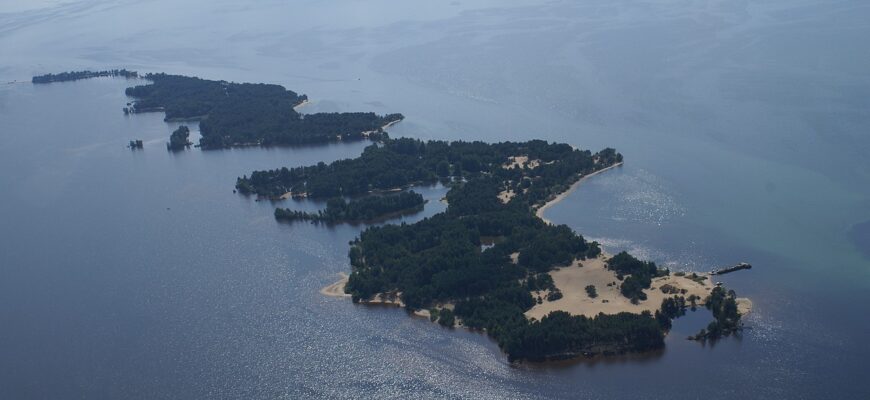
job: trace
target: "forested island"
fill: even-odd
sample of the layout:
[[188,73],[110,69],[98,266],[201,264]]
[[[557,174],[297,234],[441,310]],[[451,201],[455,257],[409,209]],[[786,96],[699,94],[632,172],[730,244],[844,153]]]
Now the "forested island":
[[403,119],[401,113],[382,116],[367,112],[300,114],[293,108],[307,100],[307,96],[298,94],[279,85],[267,84],[236,83],[165,74],[148,74],[143,77],[152,83],[126,88],[126,94],[135,99],[125,110],[126,113],[161,111],[166,113],[166,120],[199,120],[201,137],[199,145],[205,149],[247,145],[293,145],[330,142],[342,140],[380,139],[384,133],[382,128]]
[[[421,208],[425,199],[409,188],[440,182],[448,187],[445,211],[412,224],[369,226],[349,245],[350,277],[331,286],[330,292],[346,293],[356,303],[376,302],[397,304],[448,327],[461,326],[487,333],[514,360],[542,360],[648,351],[662,348],[672,320],[700,304],[711,310],[715,320],[691,339],[713,339],[737,332],[741,326],[741,303],[735,293],[710,282],[709,275],[674,273],[624,252],[612,256],[565,225],[554,225],[542,219],[541,213],[584,178],[623,164],[623,156],[610,147],[595,153],[568,145],[537,140],[503,143],[427,141],[389,137],[383,128],[402,119],[402,114],[346,113],[298,114],[293,108],[308,99],[279,85],[236,83],[165,74],[142,75],[124,70],[71,72],[33,77],[33,84],[112,76],[146,79],[150,83],[128,88],[125,93],[134,99],[123,111],[127,114],[158,111],[166,113],[166,120],[199,120],[201,133],[200,146],[205,149],[249,145],[289,145],[363,139],[375,141],[356,158],[301,167],[259,171],[237,178],[236,189],[242,193],[273,199],[297,197],[326,200],[326,208],[313,213],[276,208],[276,220],[324,223],[366,222]],[[183,125],[170,134],[169,150],[181,150],[191,145],[188,127]]]
[[107,76],[146,79],[149,83],[127,88],[125,94],[134,99],[123,108],[125,114],[149,112],[165,112],[165,121],[199,121],[201,138],[198,145],[204,149],[212,149],[256,145],[262,146],[315,144],[347,140],[379,140],[387,135],[383,129],[405,118],[400,114],[377,115],[371,112],[359,112],[300,114],[293,108],[309,100],[307,96],[298,94],[279,85],[269,84],[238,83],[159,73],[140,74],[122,69],[95,72],[89,71],[67,72],[34,76],[31,81],[36,84],[67,81]]
[[425,202],[423,196],[413,191],[408,191],[395,194],[367,196],[357,199],[346,200],[340,197],[330,198],[326,204],[326,208],[315,213],[296,211],[285,208],[276,208],[274,216],[277,220],[293,222],[294,221],[311,221],[317,223],[326,223],[330,224],[343,223],[369,222],[404,213],[412,212],[421,210]]
[[125,69],[112,69],[114,70],[92,71],[76,71],[64,72],[57,74],[48,74],[32,77],[32,83],[37,84],[43,84],[55,82],[60,82],[71,81],[101,77],[113,77],[134,78],[138,78],[138,73],[135,71],[129,71]]
[[[403,138],[389,139],[366,148],[360,157],[298,168],[257,171],[236,181],[238,191],[274,198],[291,195],[325,198],[340,196],[375,196],[380,192],[440,181],[450,186],[447,210],[417,223],[368,227],[351,245],[349,255],[352,271],[343,289],[356,302],[390,302],[403,305],[410,312],[422,312],[444,326],[460,325],[485,332],[495,339],[511,360],[541,360],[653,350],[664,346],[664,335],[686,305],[669,295],[649,306],[655,311],[604,313],[589,316],[554,310],[537,319],[526,315],[534,308],[564,301],[562,292],[550,274],[557,270],[582,270],[578,262],[598,261],[607,269],[627,302],[646,307],[652,282],[663,283],[678,279],[694,282],[685,276],[671,277],[669,271],[623,253],[607,258],[596,242],[589,242],[565,225],[551,225],[536,216],[534,211],[583,177],[621,163],[622,155],[609,148],[596,153],[542,141],[496,143],[427,141]],[[599,296],[595,286],[580,289],[588,299]],[[293,211],[276,211],[276,215],[292,215]],[[492,245],[482,246],[484,237]]]

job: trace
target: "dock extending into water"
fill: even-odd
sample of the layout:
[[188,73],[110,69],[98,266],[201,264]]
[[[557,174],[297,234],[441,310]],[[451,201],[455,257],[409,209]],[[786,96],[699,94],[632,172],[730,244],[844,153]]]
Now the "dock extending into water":
[[713,269],[710,274],[713,275],[721,275],[741,270],[747,269],[751,269],[753,266],[748,263],[742,262],[734,266],[718,269]]

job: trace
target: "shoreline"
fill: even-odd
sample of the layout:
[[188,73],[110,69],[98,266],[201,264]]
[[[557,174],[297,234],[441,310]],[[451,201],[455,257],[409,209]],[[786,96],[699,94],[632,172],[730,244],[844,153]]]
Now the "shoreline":
[[[344,289],[349,279],[349,275],[343,272],[339,272],[340,279],[337,281],[319,290],[321,294],[329,297],[342,298],[351,298],[350,294],[344,292]],[[378,294],[373,299],[360,301],[359,303],[369,306],[391,306],[401,308],[405,307],[403,302],[397,298],[393,299],[386,298],[383,294]],[[412,315],[428,319],[432,316],[428,310],[416,310]]]
[[[634,304],[620,292],[621,283],[616,273],[606,267],[606,262],[614,256],[603,249],[597,258],[582,260],[576,259],[569,265],[552,269],[549,273],[557,290],[562,293],[562,297],[553,301],[546,300],[550,291],[543,290],[530,293],[533,297],[542,300],[524,313],[528,320],[539,320],[554,311],[563,311],[572,315],[580,315],[592,318],[600,314],[615,315],[624,312],[635,314],[640,314],[646,311],[653,313],[660,310],[664,299],[681,296],[687,299],[693,298],[697,308],[705,308],[704,303],[717,285],[710,272],[690,272],[674,271],[666,276],[653,278],[650,287],[642,291],[647,295],[647,299]],[[586,179],[623,165],[623,161],[582,176],[568,188],[534,210],[536,216],[552,226],[553,222],[545,218],[544,214],[549,208],[563,200],[580,186]],[[371,300],[362,300],[359,304],[386,306],[405,307],[397,292],[387,296],[383,293],[375,295]],[[342,272],[340,280],[322,289],[320,293],[334,297],[351,297],[343,291],[350,277]],[[747,298],[737,298],[738,310],[742,317],[752,312],[752,301]],[[597,293],[596,297],[590,298],[585,288],[590,285],[594,286]],[[413,315],[429,318],[430,314],[428,310],[417,310]],[[457,327],[463,327],[461,320],[457,318]]]
[[298,109],[299,108],[303,107],[310,103],[311,102],[307,99],[306,99],[301,102],[293,106],[294,111]]
[[331,297],[339,297],[337,298],[351,297],[351,295],[344,292],[344,288],[347,283],[349,279],[349,275],[341,271],[338,275],[341,277],[338,281],[331,284],[323,288],[318,291],[323,295]]
[[553,222],[544,217],[544,212],[548,209],[562,201],[569,195],[576,190],[583,181],[594,176],[617,167],[622,166],[624,162],[620,162],[610,166],[586,175],[582,176],[567,189],[542,205],[535,211],[535,215],[546,223],[553,226]]

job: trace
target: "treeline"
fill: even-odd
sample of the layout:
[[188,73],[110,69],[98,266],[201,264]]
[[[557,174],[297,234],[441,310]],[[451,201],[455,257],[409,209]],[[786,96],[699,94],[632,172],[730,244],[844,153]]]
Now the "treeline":
[[76,71],[64,72],[56,74],[49,73],[44,75],[36,76],[32,77],[32,83],[37,84],[43,84],[57,82],[71,81],[101,77],[114,77],[137,78],[139,74],[135,71],[129,71],[125,69],[112,69],[114,70],[94,71],[87,70],[83,71]]
[[[470,180],[485,176],[493,179],[486,183],[491,191],[513,190],[517,195],[512,201],[529,204],[540,204],[565,190],[581,176],[612,165],[623,157],[610,148],[594,154],[588,151],[576,150],[565,144],[552,144],[539,140],[503,143],[424,141],[406,138],[384,140],[382,144],[367,147],[359,158],[336,161],[330,164],[320,163],[314,166],[258,171],[238,179],[236,186],[239,191],[269,197],[277,197],[289,192],[306,194],[311,197],[324,198],[359,195],[374,190],[388,190],[422,182]],[[540,162],[536,168],[503,168],[511,156],[525,155]],[[498,198],[487,196],[485,201],[496,202]],[[471,202],[479,207],[492,207],[483,203]]]
[[664,333],[659,324],[648,311],[638,314],[624,312],[613,315],[600,314],[593,318],[582,316],[574,316],[562,311],[554,311],[540,320],[525,324],[505,340],[504,347],[511,359],[546,360],[605,354],[605,355],[647,351],[664,347]]
[[167,120],[200,119],[200,147],[205,148],[222,148],[240,145],[291,145],[371,138],[377,140],[386,135],[380,127],[404,118],[399,113],[382,116],[371,113],[326,113],[301,115],[292,108],[306,100],[307,96],[298,94],[279,85],[268,84],[235,83],[160,73],[144,76],[152,83],[128,88],[125,93],[136,100],[123,110],[127,113],[165,111]]
[[342,198],[332,198],[327,201],[326,208],[315,213],[296,211],[284,208],[275,208],[275,218],[279,220],[290,221],[306,220],[315,222],[334,223],[371,221],[406,211],[421,209],[425,201],[421,195],[413,191],[387,195],[374,195],[348,201]]

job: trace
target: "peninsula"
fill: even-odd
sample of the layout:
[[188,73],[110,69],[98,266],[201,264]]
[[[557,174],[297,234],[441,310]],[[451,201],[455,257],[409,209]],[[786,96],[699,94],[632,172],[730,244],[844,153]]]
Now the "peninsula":
[[[450,186],[447,210],[417,223],[368,227],[352,244],[349,252],[352,274],[323,292],[330,294],[348,293],[354,302],[394,303],[448,327],[457,325],[487,332],[513,360],[543,360],[653,350],[664,346],[664,337],[672,321],[693,304],[705,307],[711,300],[719,328],[711,326],[712,335],[703,331],[703,338],[727,334],[740,327],[734,292],[713,298],[714,285],[704,277],[679,275],[623,252],[615,256],[603,255],[598,243],[588,241],[564,225],[549,224],[534,214],[586,177],[622,163],[622,155],[610,148],[594,153],[543,141],[494,143],[428,141],[400,138],[367,147],[359,158],[312,166],[254,172],[237,180],[237,190],[275,199],[289,194],[319,198],[342,196],[376,196],[382,192],[440,181]],[[587,297],[594,306],[582,307]]]

